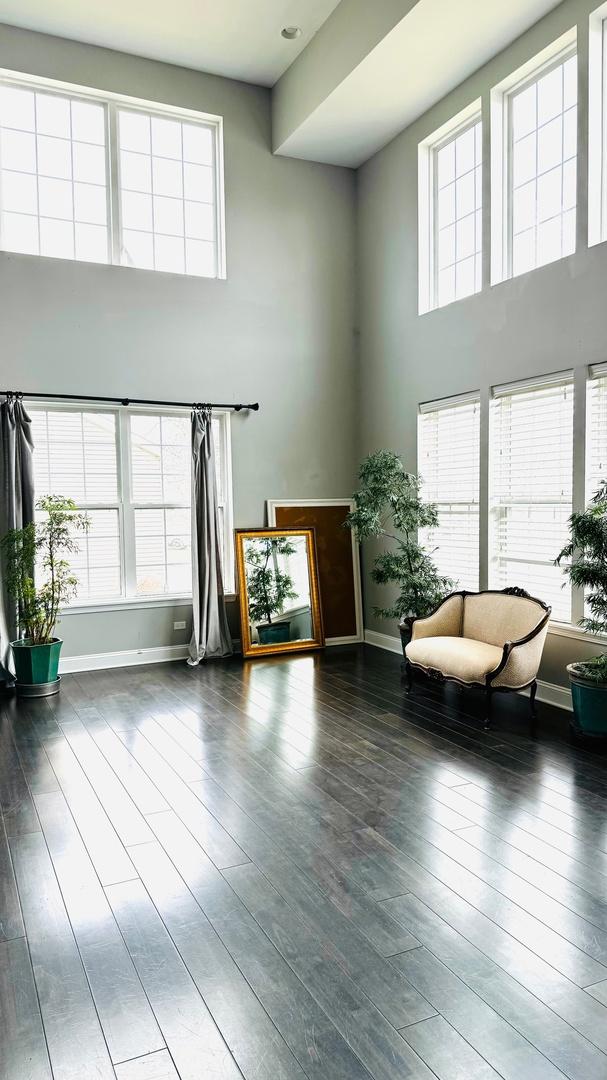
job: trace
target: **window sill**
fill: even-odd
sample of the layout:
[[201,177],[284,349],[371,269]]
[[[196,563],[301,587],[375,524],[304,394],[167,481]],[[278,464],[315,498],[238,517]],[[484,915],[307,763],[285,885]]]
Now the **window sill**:
[[[164,595],[122,598],[114,600],[105,600],[75,603],[64,608],[61,613],[62,618],[74,615],[88,614],[128,610],[143,610],[169,607],[192,606],[192,594],[182,594]],[[225,593],[225,600],[230,602],[235,600],[235,593]]]
[[548,628],[548,633],[552,635],[573,639],[580,641],[584,641],[591,645],[595,644],[603,647],[607,646],[607,636],[603,635],[593,635],[586,632],[576,625],[550,621]]

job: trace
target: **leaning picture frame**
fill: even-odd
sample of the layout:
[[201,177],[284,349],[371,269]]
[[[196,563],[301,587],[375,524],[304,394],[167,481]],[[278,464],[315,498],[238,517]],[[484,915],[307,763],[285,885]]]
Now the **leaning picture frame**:
[[343,527],[346,517],[354,507],[354,501],[350,497],[321,499],[267,499],[267,525],[284,527],[307,526],[315,528],[320,591],[323,611],[326,646],[360,643],[364,641],[364,629],[360,553],[360,546],[353,532]]

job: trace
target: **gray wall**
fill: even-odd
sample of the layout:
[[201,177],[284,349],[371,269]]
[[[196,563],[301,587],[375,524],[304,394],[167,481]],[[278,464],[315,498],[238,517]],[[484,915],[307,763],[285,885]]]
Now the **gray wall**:
[[[235,526],[263,525],[266,497],[339,497],[352,491],[355,450],[354,320],[355,176],[350,170],[272,156],[269,90],[35,33],[0,26],[0,66],[224,116],[227,255],[226,282],[0,253],[1,388],[188,400],[261,401],[259,414],[234,416],[232,425]],[[172,631],[173,620],[188,617],[187,609],[162,608],[65,616],[60,628],[67,656],[181,643],[189,633]]]
[[[578,239],[576,255],[494,287],[489,287],[489,190],[484,191],[485,286],[480,294],[418,317],[417,242],[417,144],[477,97],[482,97],[484,118],[488,119],[489,89],[577,22],[581,88],[587,83],[588,13],[598,5],[586,0],[568,0],[413,124],[358,171],[358,208],[360,347],[360,457],[379,447],[391,447],[403,453],[408,467],[415,470],[417,403],[478,388],[486,401],[491,385],[573,367],[580,388],[586,366],[607,358],[607,245],[586,247],[587,192],[585,90],[579,103]],[[550,635],[540,676],[553,683],[566,683],[565,663],[597,651],[590,644]],[[371,613],[384,591],[370,583],[366,574],[366,627],[385,633],[395,633],[396,627],[378,621]],[[489,130],[485,121],[484,157],[489,158]],[[483,431],[482,458],[486,461],[487,431]],[[367,550],[365,560],[367,571],[371,560]]]

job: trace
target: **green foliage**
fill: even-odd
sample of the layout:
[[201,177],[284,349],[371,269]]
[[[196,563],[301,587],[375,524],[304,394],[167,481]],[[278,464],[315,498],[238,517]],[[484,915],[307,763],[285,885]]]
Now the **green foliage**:
[[[586,594],[586,601],[590,614],[579,621],[579,625],[590,634],[607,634],[607,480],[603,480],[584,513],[573,513],[569,520],[570,539],[555,560],[558,566],[565,562],[564,571],[573,585],[584,590]],[[607,654],[603,654],[589,661],[575,665],[576,672],[586,678],[599,683],[607,683]]]
[[348,515],[347,524],[361,541],[373,538],[385,538],[389,547],[375,558],[371,576],[376,583],[382,585],[398,584],[399,590],[395,603],[387,608],[375,608],[375,614],[384,618],[401,618],[408,615],[423,616],[432,611],[455,586],[455,582],[439,573],[430,555],[417,540],[418,529],[434,529],[438,523],[438,513],[435,505],[423,501],[420,493],[421,481],[419,477],[405,471],[400,457],[392,451],[382,450],[369,455],[363,462],[359,472],[360,488],[354,495],[355,509]]
[[[39,500],[35,506],[40,513],[39,520],[20,529],[10,530],[0,543],[5,561],[7,591],[17,604],[20,635],[35,645],[48,643],[52,640],[61,607],[75,595],[77,583],[64,556],[79,550],[74,531],[87,529],[89,524],[87,514],[79,513],[74,501],[58,496],[48,496]],[[41,584],[36,584],[36,578],[40,579]]]
[[286,537],[261,537],[246,542],[245,561],[249,617],[253,623],[265,622],[271,625],[273,615],[281,614],[286,601],[297,598],[291,577],[277,568],[277,557],[295,555],[296,547]]

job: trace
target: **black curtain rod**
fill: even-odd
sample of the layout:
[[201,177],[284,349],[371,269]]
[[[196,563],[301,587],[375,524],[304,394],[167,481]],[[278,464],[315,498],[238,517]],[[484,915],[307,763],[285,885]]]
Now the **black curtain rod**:
[[83,401],[114,404],[125,406],[134,405],[144,405],[166,407],[186,408],[190,409],[204,407],[212,409],[230,409],[238,412],[244,410],[259,411],[259,403],[242,404],[236,403],[179,402],[132,398],[119,398],[85,395],[63,394],[52,393],[46,394],[30,392],[10,391],[0,391],[5,396],[12,396],[18,398],[31,398],[61,400]]

